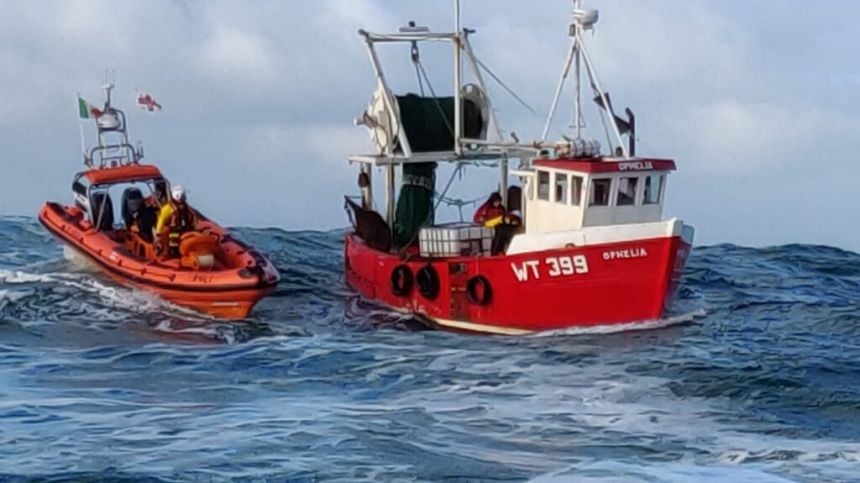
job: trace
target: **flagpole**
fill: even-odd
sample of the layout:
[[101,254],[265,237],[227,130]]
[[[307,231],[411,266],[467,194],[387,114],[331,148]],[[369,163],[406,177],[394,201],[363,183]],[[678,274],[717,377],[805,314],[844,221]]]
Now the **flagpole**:
[[81,147],[81,153],[84,160],[84,164],[87,165],[87,161],[85,140],[84,133],[83,124],[82,120],[80,116],[80,99],[81,101],[80,93],[77,92],[75,102],[78,109],[78,116],[80,137]]

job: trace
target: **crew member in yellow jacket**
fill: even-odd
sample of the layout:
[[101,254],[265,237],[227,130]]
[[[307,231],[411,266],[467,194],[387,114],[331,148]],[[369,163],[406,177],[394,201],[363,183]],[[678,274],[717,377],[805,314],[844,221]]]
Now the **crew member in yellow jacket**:
[[196,229],[197,221],[193,211],[186,201],[186,195],[183,187],[178,185],[171,188],[171,200],[163,205],[160,210],[156,225],[156,233],[164,248],[164,241],[166,236],[167,246],[167,255],[171,257],[177,257],[180,255],[179,250],[180,239],[182,234]]

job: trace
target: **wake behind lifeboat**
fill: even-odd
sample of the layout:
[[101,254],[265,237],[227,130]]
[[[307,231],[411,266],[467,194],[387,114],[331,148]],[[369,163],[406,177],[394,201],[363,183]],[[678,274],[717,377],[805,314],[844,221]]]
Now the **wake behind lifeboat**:
[[176,237],[177,246],[172,250],[169,234],[154,232],[160,210],[169,200],[171,185],[156,166],[140,163],[142,149],[132,147],[128,141],[124,112],[111,106],[110,96],[112,85],[107,85],[105,107],[98,109],[80,100],[82,117],[95,117],[100,143],[84,155],[86,170],[75,175],[72,185],[74,205],[48,202],[40,210],[39,219],[45,228],[61,242],[81,255],[99,270],[119,283],[157,294],[170,301],[218,317],[244,319],[259,300],[271,292],[279,281],[278,271],[262,254],[234,237],[226,230],[191,207],[186,207],[193,224]]

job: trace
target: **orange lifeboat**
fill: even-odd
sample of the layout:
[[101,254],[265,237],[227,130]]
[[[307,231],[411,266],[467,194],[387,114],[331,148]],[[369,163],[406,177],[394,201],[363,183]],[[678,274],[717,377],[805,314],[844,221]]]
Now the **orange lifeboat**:
[[[218,317],[234,319],[245,318],[258,301],[273,291],[279,280],[278,270],[263,255],[231,235],[223,228],[189,206],[196,220],[193,231],[184,233],[180,241],[179,256],[169,256],[153,230],[159,206],[166,202],[169,184],[157,167],[138,163],[143,154],[130,146],[126,138],[124,113],[110,106],[109,96],[104,109],[98,111],[99,144],[85,155],[85,165],[89,168],[75,176],[72,186],[75,203],[70,206],[48,201],[40,210],[39,220],[52,235],[79,254],[108,276],[122,284],[152,292],[178,305],[184,306]],[[118,141],[106,141],[109,134],[119,135]],[[114,201],[121,192],[121,202],[115,205]]]
[[[180,247],[181,256],[177,258],[165,258],[157,256],[154,242],[134,228],[114,223],[113,208],[98,206],[98,211],[102,211],[100,222],[97,211],[94,218],[90,218],[81,206],[66,206],[48,201],[39,212],[39,220],[56,238],[82,255],[104,273],[120,283],[153,292],[174,303],[222,318],[245,318],[258,301],[273,290],[279,279],[278,271],[265,257],[230,234],[223,228],[198,213],[198,231],[184,234]],[[76,177],[75,186],[85,187],[84,179],[94,184],[89,185],[90,197],[109,202],[110,198],[102,192],[113,185],[157,183],[164,181],[155,166],[137,165],[115,168],[95,169],[80,174]]]

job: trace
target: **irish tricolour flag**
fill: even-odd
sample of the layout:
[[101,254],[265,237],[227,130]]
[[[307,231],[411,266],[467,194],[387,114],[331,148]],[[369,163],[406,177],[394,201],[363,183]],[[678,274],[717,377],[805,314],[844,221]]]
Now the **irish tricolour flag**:
[[78,97],[79,115],[81,119],[89,119],[96,118],[100,117],[103,113],[100,109],[89,103],[79,96]]

